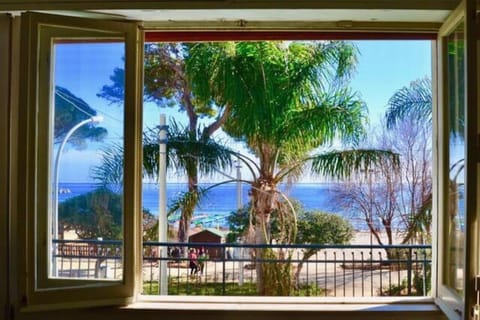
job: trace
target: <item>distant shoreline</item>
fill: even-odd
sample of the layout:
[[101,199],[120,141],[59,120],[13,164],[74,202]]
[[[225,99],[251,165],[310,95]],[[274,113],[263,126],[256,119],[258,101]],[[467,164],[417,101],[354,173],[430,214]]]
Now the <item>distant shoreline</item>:
[[[353,225],[355,229],[361,230],[365,230],[366,228],[363,218],[353,212],[344,210],[338,206],[333,205],[332,197],[334,196],[333,189],[338,183],[333,182],[323,183],[301,183],[288,186],[289,196],[297,200],[303,204],[305,210],[310,211],[319,211],[328,212],[342,216],[349,220]],[[194,210],[194,223],[203,225],[203,227],[228,227],[228,223],[227,218],[230,213],[237,210],[239,200],[237,196],[236,183],[229,183],[210,190],[200,203]],[[157,217],[159,210],[158,195],[158,186],[154,183],[144,183],[142,191],[142,207]],[[69,183],[62,182],[58,185],[62,189],[67,189],[71,192],[59,194],[59,201],[62,202],[70,198],[95,190],[99,185],[95,183]],[[167,183],[167,198],[168,204],[187,190],[187,183]],[[243,205],[247,204],[250,200],[248,194],[250,187],[248,184],[243,184],[241,201]],[[174,223],[180,219],[178,213],[169,217],[169,223]],[[202,183],[201,186],[207,186],[210,184]],[[285,184],[279,188],[287,187]]]

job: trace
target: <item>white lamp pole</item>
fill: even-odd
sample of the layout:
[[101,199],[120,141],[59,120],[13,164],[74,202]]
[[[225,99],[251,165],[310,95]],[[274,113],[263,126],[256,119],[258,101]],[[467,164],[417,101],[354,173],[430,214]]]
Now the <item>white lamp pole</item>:
[[[159,214],[158,218],[159,223],[158,230],[158,241],[165,243],[167,242],[167,229],[168,225],[167,218],[167,207],[166,184],[166,156],[167,132],[168,128],[166,124],[166,118],[165,114],[160,114],[159,147],[159,169],[158,173],[159,193]],[[167,246],[159,246],[159,254],[160,260],[158,265],[159,267],[159,295],[168,295],[167,268]]]
[[[82,121],[70,129],[65,136],[60,145],[57,152],[54,167],[52,205],[54,212],[52,219],[52,239],[58,239],[59,235],[58,224],[58,209],[59,177],[60,159],[64,148],[67,142],[74,132],[84,125],[90,123],[99,123],[103,121],[103,116],[93,116],[90,118]],[[52,256],[52,270],[54,275],[57,276],[56,264],[56,260],[53,256],[53,252],[51,252]],[[53,243],[52,245],[52,251],[53,249]]]
[[242,189],[242,183],[241,178],[242,180],[241,169],[242,167],[240,162],[238,159],[236,162],[236,180],[237,202],[237,209],[239,210],[243,208],[243,204]]
[[[237,202],[237,210],[241,210],[243,207],[242,185],[241,178],[242,180],[241,171],[241,164],[239,159],[237,159],[236,164],[236,174]],[[244,256],[244,249],[242,246],[239,251],[240,253],[240,259],[238,267],[239,268],[239,272],[238,285],[242,287],[244,280],[244,264],[243,260]]]

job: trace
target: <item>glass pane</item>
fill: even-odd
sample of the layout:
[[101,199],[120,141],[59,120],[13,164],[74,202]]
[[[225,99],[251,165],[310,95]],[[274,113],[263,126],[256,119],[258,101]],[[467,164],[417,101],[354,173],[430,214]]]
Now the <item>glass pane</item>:
[[[115,99],[106,99],[100,94],[102,87],[109,83],[111,70],[124,70],[125,44],[115,42],[59,41],[54,43],[53,80],[51,90],[52,111],[51,138],[51,202],[52,206],[50,224],[52,235],[52,248],[49,259],[50,265],[49,277],[58,278],[104,279],[117,280],[122,278],[123,230],[124,213],[123,208],[124,90],[115,91]],[[115,74],[123,83],[123,72]]]
[[448,84],[447,93],[449,148],[448,175],[449,179],[448,184],[448,202],[445,220],[445,251],[444,261],[445,271],[443,274],[445,284],[459,294],[463,294],[464,255],[465,219],[464,190],[464,180],[465,176],[464,167],[465,141],[464,137],[465,109],[464,93],[465,89],[464,76],[465,72],[464,61],[464,44],[463,23],[448,37],[447,74]]

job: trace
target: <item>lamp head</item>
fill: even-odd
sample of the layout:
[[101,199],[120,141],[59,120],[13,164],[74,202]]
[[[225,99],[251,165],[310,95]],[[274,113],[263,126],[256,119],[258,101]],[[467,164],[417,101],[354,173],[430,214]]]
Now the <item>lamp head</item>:
[[103,122],[104,119],[103,116],[99,115],[95,116],[93,116],[89,119],[94,123],[99,123]]

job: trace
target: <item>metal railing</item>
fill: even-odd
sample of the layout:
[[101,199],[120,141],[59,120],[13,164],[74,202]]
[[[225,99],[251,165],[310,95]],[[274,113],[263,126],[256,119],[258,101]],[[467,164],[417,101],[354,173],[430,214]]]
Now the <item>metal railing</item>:
[[119,279],[122,275],[123,266],[122,262],[123,248],[122,250],[123,242],[120,240],[53,240],[53,255],[56,262],[57,271],[53,273],[62,278],[76,278],[99,279]]
[[[143,293],[158,295],[160,285],[160,268],[166,268],[168,295],[257,295],[257,269],[261,271],[262,267],[277,268],[288,267],[284,280],[292,285],[288,295],[299,296],[333,296],[338,297],[377,296],[429,296],[431,268],[431,245],[394,245],[390,246],[370,245],[256,245],[249,244],[175,243],[143,242]],[[122,241],[111,241],[55,240],[55,251],[59,277],[102,278],[117,279],[122,277]],[[193,260],[188,254],[192,249],[197,257]],[[268,258],[262,257],[262,252],[270,251]],[[162,250],[167,250],[167,258],[162,258]],[[306,259],[304,253],[308,252],[315,252]],[[190,264],[192,259],[196,266]]]

